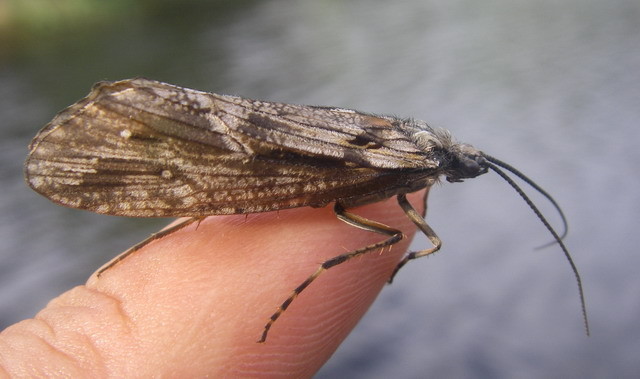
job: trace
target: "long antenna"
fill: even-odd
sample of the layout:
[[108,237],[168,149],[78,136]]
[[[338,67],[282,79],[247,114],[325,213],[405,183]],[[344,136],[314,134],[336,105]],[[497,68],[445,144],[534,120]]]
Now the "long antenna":
[[504,172],[498,166],[502,167],[516,175],[537,190],[551,201],[556,206],[564,221],[565,219],[559,207],[552,197],[521,173],[510,166],[492,157],[484,155],[488,162],[487,165],[500,176],[519,194],[540,220],[553,237],[555,242],[559,244],[564,254],[570,265],[575,277],[578,287],[584,324],[587,336],[589,336],[590,332],[582,283],[578,270],[571,256],[562,239],[531,200],[519,186]]
[[[483,153],[483,155],[488,161],[493,163],[498,166],[503,168],[512,173],[518,177],[529,185],[549,200],[555,208],[559,214],[561,218],[563,225],[563,231],[560,235],[560,239],[563,240],[566,236],[568,232],[568,223],[566,218],[560,206],[551,195],[517,169],[507,163],[500,160],[496,158]],[[540,246],[537,248],[543,248],[551,245],[557,242],[553,241],[551,242]]]

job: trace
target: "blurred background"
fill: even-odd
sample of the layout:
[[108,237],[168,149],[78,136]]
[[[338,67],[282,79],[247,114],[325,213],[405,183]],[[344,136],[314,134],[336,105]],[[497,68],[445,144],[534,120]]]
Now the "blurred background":
[[[428,221],[445,243],[440,253],[407,266],[392,285],[384,289],[374,306],[317,377],[383,378],[454,377],[485,378],[566,378],[637,377],[640,372],[640,274],[638,218],[640,211],[640,3],[636,0],[522,0],[300,1],[286,0],[196,1],[0,0],[0,238],[0,322],[2,327],[34,315],[51,297],[82,283],[100,265],[169,221],[102,216],[59,207],[31,191],[23,181],[22,166],[30,139],[60,110],[87,94],[93,82],[143,76],[197,89],[284,102],[339,106],[426,120],[433,126],[446,127],[458,138],[518,167],[556,197],[571,223],[566,242],[582,274],[592,331],[590,338],[584,335],[575,280],[558,246],[535,251],[551,237],[514,191],[492,173],[463,183],[438,185],[431,193]],[[534,197],[553,224],[560,225],[557,215],[538,195]],[[415,249],[427,246],[425,237],[414,240]]]

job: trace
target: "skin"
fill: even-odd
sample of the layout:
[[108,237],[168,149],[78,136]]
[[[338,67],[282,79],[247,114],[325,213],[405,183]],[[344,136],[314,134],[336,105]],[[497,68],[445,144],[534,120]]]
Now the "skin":
[[[302,208],[259,214],[209,217],[200,223],[153,242],[102,274],[99,279],[93,274],[84,286],[78,286],[54,299],[32,319],[25,320],[6,329],[0,336],[0,375],[20,377],[48,376],[81,377],[221,377],[310,377],[325,363],[366,311],[388,279],[395,266],[406,250],[415,228],[393,199],[354,209],[355,213],[400,229],[409,237],[385,252],[375,251],[333,268],[322,275],[298,297],[272,328],[265,344],[256,343],[268,318],[297,285],[315,270],[321,262],[335,255],[382,240],[384,236],[351,227],[336,219],[330,206],[320,209]],[[422,191],[408,197],[418,211],[422,211]]]

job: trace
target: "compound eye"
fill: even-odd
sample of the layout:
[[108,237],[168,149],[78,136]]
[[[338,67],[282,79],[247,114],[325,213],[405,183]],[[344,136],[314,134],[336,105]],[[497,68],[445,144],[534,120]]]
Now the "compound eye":
[[482,170],[481,166],[475,161],[477,160],[469,159],[467,158],[460,161],[460,168],[462,172],[465,177],[474,177],[478,175]]

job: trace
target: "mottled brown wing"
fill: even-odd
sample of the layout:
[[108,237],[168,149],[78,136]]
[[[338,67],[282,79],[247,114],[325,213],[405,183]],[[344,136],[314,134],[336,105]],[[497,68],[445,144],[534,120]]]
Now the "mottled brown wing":
[[96,85],[91,95],[98,101],[108,102],[114,110],[118,111],[118,104],[122,105],[121,112],[130,112],[137,109],[145,114],[146,122],[155,124],[156,129],[174,135],[208,143],[234,151],[251,153],[284,148],[306,154],[329,157],[349,161],[363,167],[386,168],[392,169],[434,167],[428,152],[420,150],[410,138],[417,130],[405,121],[388,117],[379,117],[344,109],[287,104],[252,100],[233,96],[212,94],[179,87],[147,79],[135,79],[111,83],[103,83]]
[[[282,104],[258,102],[254,107],[249,101],[236,97],[212,95],[143,79],[97,84],[88,97],[58,114],[33,140],[25,168],[28,183],[35,190],[59,204],[107,214],[140,217],[163,216],[167,217],[260,212],[302,206],[322,206],[336,199],[387,197],[407,188],[407,177],[396,173],[415,170],[410,167],[376,168],[349,160],[344,134],[334,135],[333,129],[303,132],[305,128],[318,129],[317,124],[330,124],[328,108],[300,107],[301,112],[317,113],[314,124],[300,125],[307,117],[296,121],[293,111],[281,111],[274,120],[254,119],[258,114],[266,118],[266,109],[296,107]],[[382,137],[388,131],[375,127],[358,140],[357,128],[347,134],[361,150],[373,143],[379,157],[403,159],[402,151],[384,145]],[[289,132],[281,120],[285,120],[294,130]],[[365,162],[375,162],[374,155],[365,157]],[[264,123],[274,122],[272,133]],[[421,170],[419,177],[428,176],[428,170]],[[305,146],[293,148],[291,140]]]
[[365,167],[388,169],[401,169],[434,167],[434,162],[429,159],[428,152],[420,150],[411,139],[411,135],[418,131],[405,121],[388,117],[375,116],[346,109],[297,105],[256,101],[231,96],[213,95],[218,117],[234,131],[250,137],[273,147],[285,147],[294,151],[344,160]]

